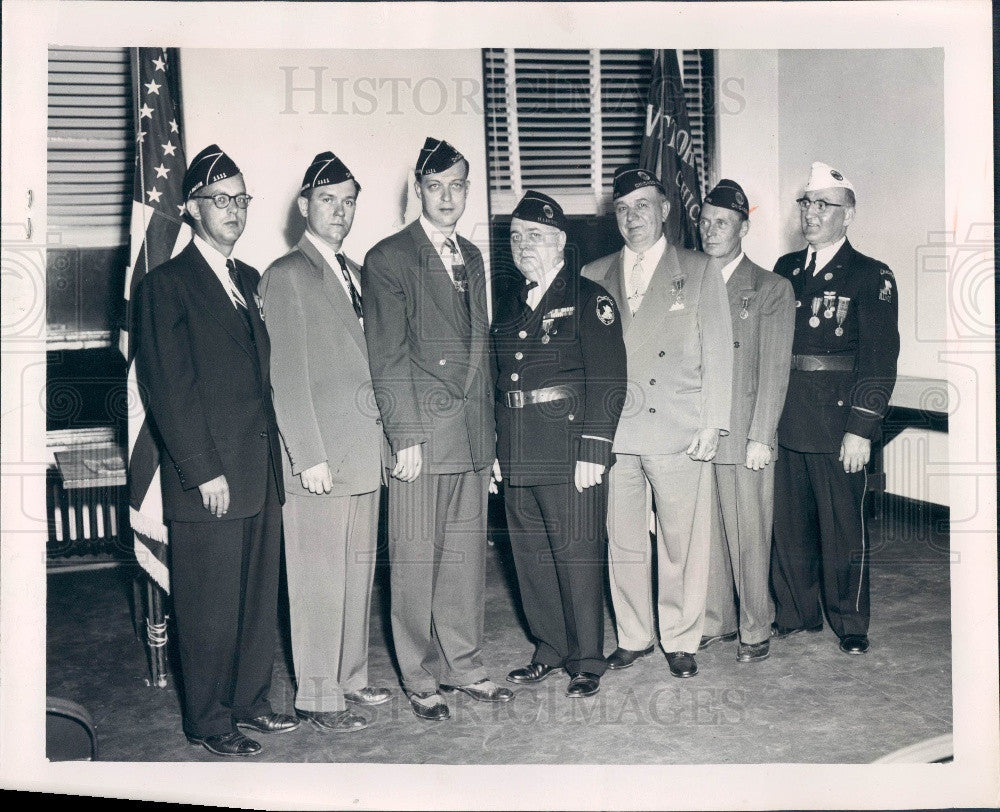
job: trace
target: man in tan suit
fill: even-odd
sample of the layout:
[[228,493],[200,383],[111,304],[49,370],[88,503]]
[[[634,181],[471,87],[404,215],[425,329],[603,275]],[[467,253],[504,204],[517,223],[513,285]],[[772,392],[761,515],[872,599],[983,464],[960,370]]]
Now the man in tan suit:
[[[694,655],[702,634],[709,561],[710,524],[714,499],[714,479],[711,464],[721,435],[729,428],[733,363],[732,334],[724,285],[719,274],[707,272],[704,255],[667,244],[662,229],[671,208],[659,182],[650,172],[634,167],[621,167],[615,174],[613,197],[617,222],[626,244],[622,250],[585,266],[583,275],[602,284],[620,302],[628,361],[629,395],[613,442],[617,461],[610,474],[609,513],[609,573],[619,646],[608,659],[609,669],[627,668],[639,657],[651,654],[658,635],[673,676],[690,677],[698,673]],[[654,620],[647,484],[651,487],[657,511],[658,631]]]
[[347,706],[379,705],[391,698],[388,689],[369,686],[367,671],[370,600],[375,566],[382,460],[383,433],[373,399],[359,290],[359,267],[340,251],[352,225],[360,186],[345,165],[330,151],[318,154],[304,176],[297,204],[307,227],[297,246],[266,269],[260,285],[262,309],[271,339],[271,366],[275,408],[285,451],[283,458],[286,498],[284,510],[285,548],[294,664],[297,684],[295,711],[322,731],[355,731],[368,726],[368,716]]
[[735,639],[737,624],[733,595],[734,582],[739,601],[737,661],[752,662],[767,658],[774,610],[768,586],[773,512],[774,467],[771,463],[776,453],[776,432],[788,384],[795,309],[792,289],[788,281],[754,264],[743,252],[742,241],[749,229],[749,204],[743,189],[735,182],[724,178],[704,199],[699,226],[704,251],[709,257],[709,271],[721,274],[728,294],[734,341],[733,401],[729,435],[722,438],[713,462],[716,481],[718,514],[712,538],[709,590],[702,648],[719,639]]

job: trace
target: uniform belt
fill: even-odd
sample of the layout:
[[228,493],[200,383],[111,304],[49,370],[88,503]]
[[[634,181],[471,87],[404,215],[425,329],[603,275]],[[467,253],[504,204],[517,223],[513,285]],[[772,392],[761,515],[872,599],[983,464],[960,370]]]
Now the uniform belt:
[[522,408],[526,405],[542,403],[573,397],[575,393],[574,389],[568,386],[553,386],[534,390],[514,390],[503,393],[502,401],[510,408]]
[[810,372],[821,371],[852,371],[855,366],[855,357],[842,355],[793,355],[791,359],[791,369]]

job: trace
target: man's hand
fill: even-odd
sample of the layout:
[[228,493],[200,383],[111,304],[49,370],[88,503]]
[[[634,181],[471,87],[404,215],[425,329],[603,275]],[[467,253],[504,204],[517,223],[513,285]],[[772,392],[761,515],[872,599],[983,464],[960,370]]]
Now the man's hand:
[[574,483],[577,490],[582,493],[584,489],[591,487],[602,482],[602,476],[605,470],[605,467],[597,463],[581,461],[577,461],[575,469]]
[[498,485],[503,479],[498,459],[496,459],[492,465],[491,478],[488,489],[489,493],[496,494],[499,492]]
[[226,514],[229,508],[230,500],[229,486],[225,475],[220,475],[215,478],[198,486],[202,497],[204,507],[219,519]]
[[719,440],[719,430],[715,428],[706,428],[698,431],[695,435],[685,453],[695,461],[709,461],[713,459],[716,454]]
[[746,448],[746,458],[745,465],[748,469],[755,470],[763,470],[772,460],[772,450],[768,445],[752,440],[748,440]]
[[332,489],[332,475],[327,461],[324,461],[305,470],[300,473],[300,479],[303,487],[313,494],[330,493]]
[[845,473],[855,473],[861,471],[870,459],[871,445],[870,440],[851,433],[845,433],[840,449],[839,460],[843,462]]
[[392,471],[392,476],[404,482],[413,482],[419,475],[422,469],[422,449],[420,444],[417,444],[401,450],[396,455],[396,463]]

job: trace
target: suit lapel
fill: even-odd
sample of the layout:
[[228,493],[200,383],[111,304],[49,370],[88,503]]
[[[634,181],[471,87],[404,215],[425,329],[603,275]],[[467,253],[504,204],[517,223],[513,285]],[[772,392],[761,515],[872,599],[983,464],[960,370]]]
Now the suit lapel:
[[[236,309],[222,284],[198,248],[192,242],[184,249],[186,262],[191,270],[190,279],[192,286],[196,292],[195,301],[202,305],[204,310],[224,328],[246,353],[252,356],[256,355],[253,342],[247,330],[244,318]],[[253,321],[253,311],[257,309],[255,302],[248,301],[248,306],[252,305],[251,314],[251,321]],[[245,289],[249,291],[256,289],[255,284]],[[242,263],[237,262],[238,273]],[[242,276],[245,287],[248,281]]]
[[367,353],[363,330],[340,280],[341,268],[333,269],[307,237],[304,235],[296,247],[308,261],[320,279],[323,290],[333,309],[363,354]]
[[675,283],[683,274],[675,248],[668,243],[654,271],[639,308],[632,318],[632,328],[625,337],[627,350],[633,350],[658,334],[654,327],[666,314],[676,299],[674,288]]
[[458,329],[454,304],[455,289],[450,276],[441,259],[418,219],[407,228],[414,243],[415,252],[419,260],[413,270],[418,276],[418,282],[440,311],[454,327]]
[[471,336],[468,372],[463,390],[467,394],[473,383],[479,364],[476,360],[482,355],[489,333],[489,326],[486,302],[485,268],[479,253],[471,243],[459,237],[459,243],[467,268],[471,324]]
[[726,285],[730,306],[734,313],[742,312],[743,300],[751,295],[756,289],[753,271],[753,266],[749,258],[745,255],[734,271]]
[[601,283],[612,296],[617,304],[622,321],[623,334],[627,335],[631,326],[633,318],[627,299],[624,275],[624,248],[611,258],[605,275]]

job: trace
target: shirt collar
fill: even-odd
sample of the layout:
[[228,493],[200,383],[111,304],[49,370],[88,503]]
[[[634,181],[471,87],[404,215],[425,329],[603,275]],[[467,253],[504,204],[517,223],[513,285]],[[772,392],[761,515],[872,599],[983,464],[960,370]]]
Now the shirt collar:
[[337,258],[337,252],[327,243],[314,235],[307,229],[305,235],[320,254],[323,259],[335,270],[340,270],[340,264]]
[[[643,269],[649,272],[656,268],[666,249],[666,241],[665,236],[661,234],[657,241],[649,248],[642,252],[643,260]],[[626,245],[624,247],[626,268],[630,270],[634,265],[639,254],[633,251]]]
[[420,223],[435,249],[440,255],[445,245],[446,240],[452,239],[458,249],[458,238],[457,231],[453,231],[450,236],[444,234],[421,213],[419,219]]
[[728,283],[728,282],[735,270],[742,261],[744,257],[744,252],[741,250],[738,256],[724,267],[723,267],[721,271],[724,282]]
[[811,254],[815,251],[816,257],[816,273],[828,264],[846,241],[846,234],[839,240],[833,244],[817,250],[812,247],[810,244],[807,249],[806,265],[808,265]]
[[[529,296],[534,301],[536,306],[546,294],[552,283],[565,265],[565,261],[562,261],[547,272],[543,274],[542,278],[535,288],[529,291]],[[531,281],[526,278],[524,283],[527,284]]]
[[229,274],[227,261],[232,258],[224,255],[197,234],[195,234],[193,238],[194,243],[216,275],[227,280],[226,285],[228,289]]

